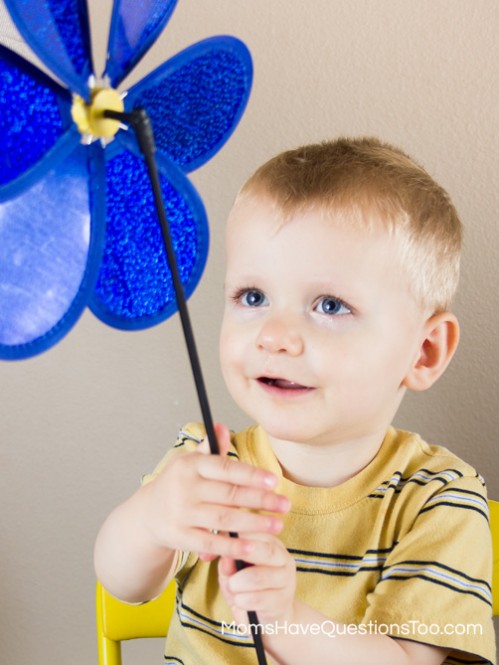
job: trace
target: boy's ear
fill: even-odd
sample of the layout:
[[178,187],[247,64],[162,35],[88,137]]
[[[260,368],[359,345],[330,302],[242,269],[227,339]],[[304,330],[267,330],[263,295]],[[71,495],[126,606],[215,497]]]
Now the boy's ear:
[[440,376],[444,373],[454,354],[459,342],[459,325],[456,317],[451,312],[443,312],[432,316],[426,321],[422,333],[418,354],[403,382],[404,386],[410,390],[419,391],[425,390],[435,383]]

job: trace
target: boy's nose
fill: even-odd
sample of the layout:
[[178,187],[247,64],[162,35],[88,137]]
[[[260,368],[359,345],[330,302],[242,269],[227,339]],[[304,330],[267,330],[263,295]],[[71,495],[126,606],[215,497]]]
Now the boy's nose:
[[266,322],[262,327],[257,338],[257,344],[258,348],[271,353],[287,353],[293,356],[300,355],[303,351],[304,346],[302,337],[297,329],[284,320],[279,320],[275,318]]

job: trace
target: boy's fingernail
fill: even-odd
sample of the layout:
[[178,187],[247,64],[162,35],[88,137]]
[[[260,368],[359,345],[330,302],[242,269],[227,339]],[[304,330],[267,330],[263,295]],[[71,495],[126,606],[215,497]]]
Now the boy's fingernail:
[[289,511],[291,507],[291,503],[290,499],[284,496],[280,496],[279,499],[279,508],[284,512],[285,512]]
[[270,474],[265,476],[263,481],[266,486],[270,488],[274,488],[277,484],[277,477],[272,474]]
[[270,520],[269,529],[270,531],[277,534],[278,533],[282,530],[283,524],[282,520],[278,518],[273,518]]
[[255,544],[250,541],[246,541],[242,543],[242,547],[243,553],[249,553],[253,552],[255,548]]

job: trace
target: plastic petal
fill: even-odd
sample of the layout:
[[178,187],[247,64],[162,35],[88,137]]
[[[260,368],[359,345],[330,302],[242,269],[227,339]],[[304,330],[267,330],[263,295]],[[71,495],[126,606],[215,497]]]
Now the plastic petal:
[[[160,227],[154,205],[152,191],[145,164],[132,137],[117,140],[106,150],[107,194],[107,217],[105,246],[99,275],[90,307],[96,316],[109,325],[123,329],[141,329],[151,327],[178,311],[170,272],[165,255]],[[208,250],[208,225],[202,201],[192,185],[177,167],[160,156],[158,160],[164,201],[182,283],[187,297],[193,292],[203,272]],[[120,142],[124,149],[118,153]]]
[[113,87],[117,87],[123,79],[139,61],[155,41],[168,21],[177,4],[177,0],[118,0],[114,1],[109,40],[106,73],[109,77]]
[[73,91],[77,92],[84,98],[88,98],[88,78],[93,73],[91,54],[88,12],[86,0],[5,0],[5,4],[21,34],[32,49],[50,70]]
[[230,137],[244,110],[249,96],[252,79],[252,65],[250,53],[244,44],[235,38],[227,36],[208,38],[188,48],[169,60],[132,88],[125,99],[126,108],[144,107],[150,116],[154,131],[157,149],[186,171],[193,170],[208,161]]
[[[5,198],[6,185],[27,172],[35,170],[46,153],[52,151],[70,123],[69,116],[70,103],[68,93],[48,77],[22,58],[5,47],[0,46],[0,143],[2,147],[0,154],[0,198]],[[32,172],[32,178],[36,180],[37,174]],[[47,169],[44,163],[40,168]]]
[[[85,148],[78,146],[75,151],[50,170],[46,176],[18,197],[4,203],[0,207],[0,358],[16,359],[29,357],[48,349],[60,340],[76,322],[85,307],[97,273],[103,236],[104,207],[103,188],[103,155],[99,144]],[[89,189],[89,171],[94,176],[92,180],[102,185]]]

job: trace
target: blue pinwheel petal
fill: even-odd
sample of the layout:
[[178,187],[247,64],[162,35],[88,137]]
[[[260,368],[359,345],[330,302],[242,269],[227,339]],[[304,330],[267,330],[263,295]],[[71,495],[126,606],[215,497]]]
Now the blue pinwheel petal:
[[57,343],[76,322],[87,303],[90,292],[94,285],[102,248],[105,204],[103,186],[89,187],[89,174],[93,175],[92,182],[104,182],[104,163],[102,150],[98,144],[85,148],[79,146],[47,172],[46,176],[16,198],[3,203],[0,207],[0,358],[13,360],[36,355]]
[[29,186],[47,169],[47,163],[42,161],[47,152],[54,153],[55,160],[59,150],[63,148],[60,140],[70,125],[70,98],[67,92],[43,73],[19,56],[5,47],[0,46],[0,143],[2,147],[0,154],[0,200],[10,195],[18,194],[21,187]]
[[177,4],[177,0],[118,0],[114,0],[113,11],[108,46],[106,73],[109,77],[112,87],[117,87],[123,79],[139,61],[153,44],[168,21]]
[[[107,194],[107,220],[105,246],[100,270],[90,308],[103,322],[116,328],[132,330],[148,328],[166,319],[178,310],[170,272],[166,258],[158,219],[155,210],[151,186],[145,164],[132,137],[119,138],[106,150]],[[164,202],[181,279],[187,298],[192,294],[203,272],[208,250],[208,225],[202,201],[193,186],[176,166],[159,156],[158,161]]]
[[86,99],[88,98],[88,80],[93,71],[90,42],[88,12],[86,0],[3,0],[22,36],[41,60],[63,83]]
[[197,43],[173,57],[132,88],[125,99],[125,105],[128,110],[139,106],[145,108],[151,118],[158,150],[187,172],[199,167],[211,158],[229,138],[236,126],[245,108],[249,96],[252,79],[252,63],[249,51],[241,41],[229,36],[221,36],[207,39]]

